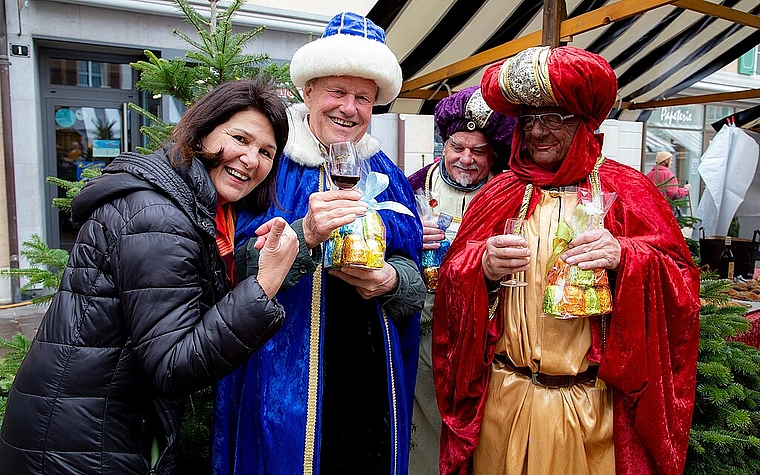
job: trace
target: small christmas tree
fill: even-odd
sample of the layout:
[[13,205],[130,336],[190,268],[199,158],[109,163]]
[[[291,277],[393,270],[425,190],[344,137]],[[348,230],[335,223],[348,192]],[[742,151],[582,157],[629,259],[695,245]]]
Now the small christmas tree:
[[[199,38],[195,40],[175,29],[173,33],[188,43],[191,48],[186,54],[185,58],[163,59],[148,50],[143,51],[149,61],[139,61],[130,65],[140,72],[140,78],[136,84],[137,88],[158,95],[170,95],[187,107],[191,105],[215,86],[227,81],[261,76],[270,79],[277,87],[289,90],[299,100],[300,96],[290,79],[289,64],[267,63],[270,57],[266,54],[253,55],[243,54],[243,48],[266,30],[264,26],[242,33],[233,33],[232,18],[246,0],[235,0],[222,12],[217,12],[217,0],[210,0],[209,18],[205,18],[185,0],[174,0],[186,21],[197,30]],[[129,104],[130,108],[149,119],[151,125],[141,127],[141,132],[149,138],[147,148],[136,147],[142,153],[148,153],[160,147],[168,138],[173,126],[164,122],[156,116],[134,104]]]
[[729,303],[728,291],[732,282],[708,276],[702,280],[700,292],[703,302],[700,317],[700,345],[697,369],[697,393],[685,470],[685,474],[696,475],[742,474],[753,475],[760,473],[760,350],[742,343],[730,340],[738,334],[748,330],[749,324],[744,316],[747,311],[746,307]]

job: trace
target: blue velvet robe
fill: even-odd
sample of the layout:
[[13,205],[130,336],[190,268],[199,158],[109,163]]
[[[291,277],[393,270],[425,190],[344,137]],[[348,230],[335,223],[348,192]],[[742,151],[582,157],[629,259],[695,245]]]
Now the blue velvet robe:
[[[215,474],[319,474],[323,448],[333,439],[347,441],[356,432],[358,442],[363,438],[359,432],[372,421],[390,421],[389,439],[378,447],[356,446],[363,451],[378,451],[391,468],[390,473],[407,474],[412,408],[419,339],[419,314],[397,319],[385,315],[380,306],[380,299],[362,300],[351,286],[328,274],[320,267],[315,274],[302,279],[292,288],[278,294],[277,299],[286,309],[286,322],[281,330],[241,368],[219,382],[215,401],[213,454]],[[390,211],[379,211],[386,227],[387,245],[386,256],[401,255],[419,264],[422,230],[416,215],[414,195],[403,174],[377,146],[377,152],[369,158],[371,169],[389,175],[390,186],[376,198],[378,202],[393,200],[404,205],[415,213],[414,217]],[[274,216],[283,216],[289,223],[306,215],[309,194],[319,189],[320,166],[304,166],[285,155],[281,161],[277,178],[280,209],[274,206],[263,216],[238,215],[237,243],[251,236],[259,225]],[[352,352],[369,352],[356,357],[361,361],[347,360],[348,364],[368,362],[367,366],[347,378],[340,368],[330,371],[347,358],[339,353],[345,345]],[[357,405],[350,420],[336,421],[332,412],[331,401],[344,405],[352,399]],[[289,140],[307,144],[312,138],[302,130],[303,126],[296,118]],[[312,289],[315,278],[322,278],[317,290],[321,307],[318,318],[312,318]],[[363,459],[370,455],[336,447],[335,454]],[[359,343],[351,349],[351,343],[365,340],[362,324],[377,336],[370,344]],[[340,437],[329,436],[332,423],[351,432]],[[326,374],[342,374],[341,381],[325,380]],[[365,392],[360,401],[351,397],[354,389]],[[372,355],[379,355],[374,366],[369,363]],[[299,147],[289,146],[284,152],[299,151]],[[334,362],[326,369],[325,360]],[[332,344],[324,344],[332,336]]]

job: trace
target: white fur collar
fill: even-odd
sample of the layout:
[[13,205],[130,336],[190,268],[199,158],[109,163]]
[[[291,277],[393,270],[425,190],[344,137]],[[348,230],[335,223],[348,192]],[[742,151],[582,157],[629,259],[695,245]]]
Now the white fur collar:
[[[310,109],[304,104],[298,103],[288,107],[289,129],[289,136],[283,153],[298,164],[310,167],[317,167],[324,161],[317,141],[309,129],[305,119]],[[359,157],[368,158],[380,151],[380,141],[369,134],[365,134],[356,146]]]

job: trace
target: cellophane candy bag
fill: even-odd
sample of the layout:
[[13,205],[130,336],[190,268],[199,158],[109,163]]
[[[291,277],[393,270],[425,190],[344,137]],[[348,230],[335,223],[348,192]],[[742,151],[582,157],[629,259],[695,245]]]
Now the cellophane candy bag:
[[349,266],[374,269],[381,269],[384,264],[384,258],[386,246],[385,226],[379,214],[372,209],[368,209],[366,214],[357,217],[355,221],[333,230],[331,236],[325,244],[325,259],[324,263],[326,268],[339,268],[345,266]]
[[616,194],[611,192],[602,192],[593,197],[589,190],[579,189],[578,203],[570,219],[561,221],[553,241],[553,254],[549,260],[545,290],[543,300],[543,315],[560,319],[581,318],[612,313],[612,296],[606,268],[583,270],[576,265],[570,265],[563,261],[559,256],[567,250],[569,242],[584,232],[603,227],[603,219],[616,198]]
[[[357,217],[355,221],[333,230],[331,236],[325,243],[323,264],[325,268],[338,268],[346,266],[374,269],[382,269],[385,263],[386,237],[386,227],[378,211],[386,210],[413,216],[414,213],[401,204],[393,201],[377,202],[375,198],[388,187],[389,179],[387,175],[362,169],[362,176],[356,188],[364,194],[361,200],[368,204],[368,210],[364,215]],[[365,168],[370,167],[366,163]]]
[[[437,288],[439,269],[444,257],[450,246],[448,240],[444,239],[439,241],[440,247],[436,249],[423,250],[421,258],[422,276],[428,292],[434,293]],[[434,213],[423,191],[422,192],[415,195],[419,216],[424,220],[431,221],[435,221]],[[437,223],[439,228],[445,231],[452,222],[452,216],[445,213],[440,213]]]

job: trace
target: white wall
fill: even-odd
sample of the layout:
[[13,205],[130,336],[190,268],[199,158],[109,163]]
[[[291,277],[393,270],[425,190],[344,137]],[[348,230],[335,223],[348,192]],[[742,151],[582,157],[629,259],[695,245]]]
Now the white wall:
[[613,120],[605,120],[600,127],[600,132],[604,133],[604,139],[602,151],[607,158],[612,159],[630,166],[641,172],[643,123]]
[[425,166],[431,163],[434,159],[433,153],[434,147],[434,119],[432,115],[419,115],[399,114],[399,121],[403,122],[405,134],[404,161],[404,169],[406,176],[410,175]]
[[388,113],[374,115],[368,132],[380,140],[382,149],[402,170],[408,176],[433,161],[434,137],[434,123],[432,115],[413,115]]

